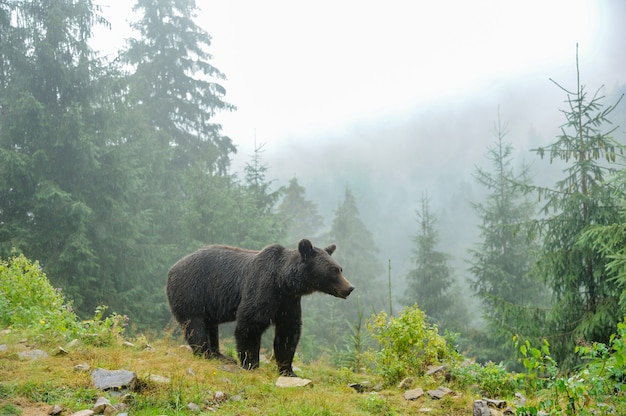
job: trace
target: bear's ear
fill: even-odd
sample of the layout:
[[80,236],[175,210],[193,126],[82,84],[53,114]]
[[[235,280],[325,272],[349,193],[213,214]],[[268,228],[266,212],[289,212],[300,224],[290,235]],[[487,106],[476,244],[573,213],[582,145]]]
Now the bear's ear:
[[329,255],[332,255],[336,249],[336,245],[334,244],[332,244],[328,246],[324,249]]
[[312,243],[307,239],[303,239],[299,242],[298,246],[298,250],[301,256],[302,260],[306,261],[307,259],[308,258],[313,256],[314,255],[314,251]]

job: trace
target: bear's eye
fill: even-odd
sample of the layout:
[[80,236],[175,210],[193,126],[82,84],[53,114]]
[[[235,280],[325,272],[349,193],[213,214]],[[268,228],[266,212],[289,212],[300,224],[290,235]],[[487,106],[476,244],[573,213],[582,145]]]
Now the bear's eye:
[[340,267],[335,267],[334,266],[333,271],[336,274],[338,274],[342,273],[342,268]]

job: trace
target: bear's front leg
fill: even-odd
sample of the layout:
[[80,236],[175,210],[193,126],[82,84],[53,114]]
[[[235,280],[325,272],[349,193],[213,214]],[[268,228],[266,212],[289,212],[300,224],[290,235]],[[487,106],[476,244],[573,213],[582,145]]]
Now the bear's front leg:
[[259,368],[259,357],[262,334],[269,324],[263,328],[261,325],[238,323],[235,330],[235,336],[238,353],[242,367],[248,370]]
[[275,325],[274,352],[280,374],[284,376],[297,377],[297,375],[293,370],[292,366],[295,353],[300,337],[302,324],[300,299],[294,300],[290,305],[283,305],[277,315]]

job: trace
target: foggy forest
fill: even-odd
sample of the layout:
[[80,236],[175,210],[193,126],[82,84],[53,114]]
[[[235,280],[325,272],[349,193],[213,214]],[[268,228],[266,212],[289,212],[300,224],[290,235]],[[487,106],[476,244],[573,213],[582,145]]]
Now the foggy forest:
[[88,0],[0,1],[0,259],[19,253],[38,261],[54,286],[60,288],[80,315],[88,318],[98,306],[129,317],[129,331],[158,333],[173,325],[164,290],[167,271],[179,258],[205,245],[224,244],[256,250],[275,242],[294,249],[301,238],[310,238],[316,246],[337,245],[335,257],[357,290],[345,301],[314,293],[303,301],[303,333],[298,352],[309,361],[325,355],[341,363],[354,346],[355,332],[380,310],[394,316],[415,303],[464,354],[480,362],[493,361],[516,367],[513,335],[535,340],[550,336],[553,355],[563,366],[576,365],[573,349],[578,342],[606,342],[626,313],[626,178],[623,171],[626,136],[626,85],[622,79],[597,79],[588,68],[588,45],[567,44],[567,69],[481,85],[479,91],[461,92],[396,110],[382,118],[369,115],[337,128],[309,129],[304,125],[277,138],[255,125],[246,126],[244,136],[229,127],[241,105],[227,94],[235,80],[220,66],[211,27],[202,23],[194,0],[167,1],[136,0],[118,50],[98,50],[104,39],[116,35],[111,8]]

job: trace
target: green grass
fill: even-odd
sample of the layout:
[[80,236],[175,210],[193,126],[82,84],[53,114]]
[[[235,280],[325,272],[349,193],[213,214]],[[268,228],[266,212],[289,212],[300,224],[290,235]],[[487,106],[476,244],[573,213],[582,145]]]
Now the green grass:
[[[0,335],[0,343],[8,346],[7,350],[0,353],[0,414],[30,415],[59,404],[66,414],[91,408],[99,396],[106,396],[115,404],[123,399],[93,388],[89,372],[74,372],[74,366],[83,362],[92,368],[124,369],[136,372],[140,380],[140,388],[125,399],[129,406],[128,410],[131,415],[185,415],[194,414],[187,407],[190,402],[198,404],[206,413],[215,408],[222,415],[386,415],[414,413],[421,407],[433,407],[433,415],[468,414],[475,396],[472,392],[460,392],[452,400],[437,402],[426,397],[410,403],[402,397],[403,391],[392,389],[369,393],[358,393],[349,387],[349,383],[369,381],[373,386],[381,382],[377,376],[352,373],[345,369],[335,369],[322,362],[305,365],[297,362],[301,376],[313,380],[313,386],[303,388],[283,389],[276,387],[277,369],[273,362],[262,364],[260,369],[251,372],[239,369],[233,372],[225,370],[220,362],[198,358],[175,342],[160,340],[151,341],[152,351],[126,347],[121,344],[101,347],[79,343],[66,355],[53,355],[59,346],[42,344],[29,346],[45,350],[50,354],[48,358],[36,361],[19,361],[17,351],[27,348],[26,344],[18,342],[19,334]],[[170,383],[150,382],[151,373],[170,378]],[[213,396],[216,391],[224,392],[227,398],[224,402],[216,403]],[[434,388],[439,382],[425,379],[424,388]]]

